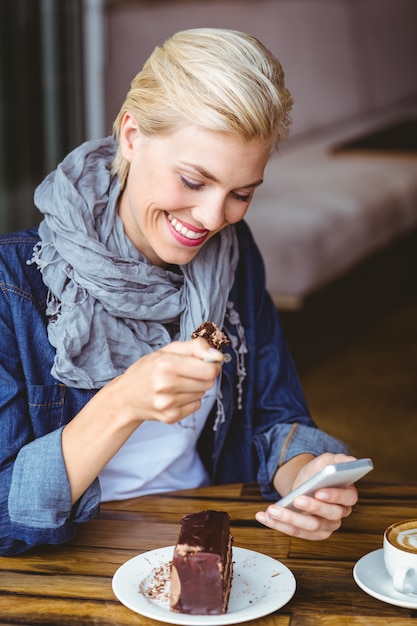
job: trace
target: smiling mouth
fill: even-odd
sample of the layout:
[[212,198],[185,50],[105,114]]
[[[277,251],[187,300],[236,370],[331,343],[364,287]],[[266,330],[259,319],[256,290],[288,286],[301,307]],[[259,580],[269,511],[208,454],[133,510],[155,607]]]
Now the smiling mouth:
[[207,235],[209,231],[205,230],[200,230],[198,231],[192,230],[179,221],[174,217],[170,214],[168,214],[168,219],[175,230],[177,232],[181,235],[187,239],[192,240],[199,240],[203,238]]

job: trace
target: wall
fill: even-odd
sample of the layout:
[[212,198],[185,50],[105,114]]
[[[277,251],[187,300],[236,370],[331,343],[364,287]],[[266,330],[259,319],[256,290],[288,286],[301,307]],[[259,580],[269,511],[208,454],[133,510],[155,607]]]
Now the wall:
[[156,45],[177,30],[201,26],[225,27],[247,31],[261,39],[278,57],[284,66],[288,85],[295,99],[293,136],[316,131],[328,126],[393,107],[417,95],[417,73],[414,68],[417,57],[417,39],[415,29],[417,21],[417,2],[413,0],[232,0],[152,2],[113,0],[106,8],[108,47],[106,74],[106,124],[109,131],[131,80]]

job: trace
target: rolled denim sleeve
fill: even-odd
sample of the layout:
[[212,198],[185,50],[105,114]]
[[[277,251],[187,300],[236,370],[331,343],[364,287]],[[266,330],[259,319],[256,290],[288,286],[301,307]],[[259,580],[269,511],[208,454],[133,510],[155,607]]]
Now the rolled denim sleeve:
[[14,466],[8,501],[9,513],[13,535],[30,545],[41,543],[60,543],[68,540],[75,534],[77,523],[86,521],[98,514],[100,498],[100,486],[97,478],[78,501],[72,506],[70,487],[63,458],[61,445],[62,427],[24,446],[17,455]]
[[0,502],[0,555],[15,555],[39,544],[56,544],[65,542],[75,534],[78,521],[82,522],[96,515],[99,509],[100,491],[98,479],[91,485],[75,505],[71,505],[70,488],[62,453],[61,436],[64,425],[69,423],[91,397],[91,391],[67,388],[51,376],[51,370],[55,352],[48,339],[45,312],[47,297],[47,288],[42,279],[42,274],[32,265],[27,263],[39,238],[35,229],[0,237]]
[[308,426],[297,423],[291,424],[277,424],[264,433],[255,436],[255,443],[259,460],[258,480],[264,499],[275,500],[279,495],[273,487],[273,478],[278,468],[286,462],[299,454],[308,453],[318,456],[326,452],[350,454],[345,444],[332,436],[320,430],[313,425]]

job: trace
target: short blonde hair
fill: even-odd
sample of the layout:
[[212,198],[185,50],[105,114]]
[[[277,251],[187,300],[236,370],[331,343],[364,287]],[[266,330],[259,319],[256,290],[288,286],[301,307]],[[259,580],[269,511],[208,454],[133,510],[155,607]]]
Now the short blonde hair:
[[[129,112],[136,120],[141,131],[146,135],[170,132],[185,124],[197,125],[209,130],[222,131],[248,140],[260,139],[270,146],[271,151],[287,136],[290,119],[289,115],[293,100],[284,83],[284,72],[279,62],[266,47],[253,36],[233,30],[206,28],[198,28],[178,32],[155,49],[141,70],[132,81],[129,91],[113,126],[114,136],[119,140],[121,123],[125,113]],[[123,158],[119,145],[113,166],[124,188],[129,170],[129,163]]]

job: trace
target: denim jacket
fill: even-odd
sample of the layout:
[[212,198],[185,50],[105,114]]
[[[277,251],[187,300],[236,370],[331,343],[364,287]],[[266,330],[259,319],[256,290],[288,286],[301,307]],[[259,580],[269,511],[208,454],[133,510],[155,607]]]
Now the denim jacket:
[[[41,273],[34,264],[27,264],[38,238],[36,228],[0,237],[0,548],[0,554],[13,555],[39,544],[57,544],[69,540],[76,532],[77,524],[95,516],[99,513],[100,487],[97,478],[73,506],[61,448],[61,430],[82,408],[95,391],[65,387],[50,374],[55,350],[48,341],[45,311],[47,294]],[[275,307],[265,289],[263,262],[246,223],[236,225],[240,249],[240,261],[231,293],[224,328],[231,339],[231,361],[223,365],[221,388],[224,416],[220,421],[214,408],[199,439],[198,449],[214,484],[257,481],[266,500],[279,497],[272,485],[273,476],[280,465],[300,453],[347,452],[343,444],[318,429],[310,417],[295,368],[284,340]]]

